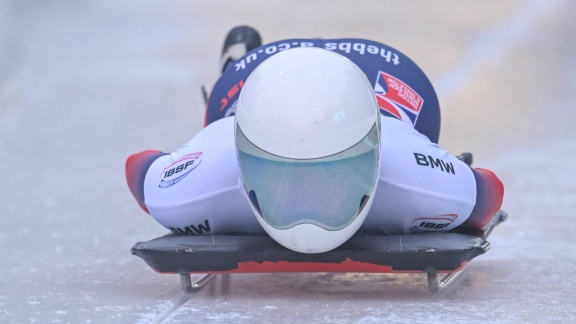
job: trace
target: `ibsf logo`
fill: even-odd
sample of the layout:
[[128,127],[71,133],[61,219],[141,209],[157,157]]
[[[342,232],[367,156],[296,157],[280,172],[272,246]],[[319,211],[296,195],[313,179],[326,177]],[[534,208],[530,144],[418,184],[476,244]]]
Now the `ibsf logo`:
[[454,214],[446,214],[442,215],[428,217],[418,218],[413,221],[412,226],[410,230],[414,232],[431,231],[440,231],[445,230],[453,224],[456,219],[457,219],[458,215]]
[[424,101],[420,95],[404,82],[386,73],[379,71],[374,89],[379,108],[384,111],[403,121],[409,122],[413,125],[415,125]]
[[167,167],[163,169],[163,170],[160,176],[161,178],[159,185],[160,188],[168,188],[174,185],[182,180],[196,168],[201,162],[201,158],[202,154],[200,151],[195,153],[187,154]]

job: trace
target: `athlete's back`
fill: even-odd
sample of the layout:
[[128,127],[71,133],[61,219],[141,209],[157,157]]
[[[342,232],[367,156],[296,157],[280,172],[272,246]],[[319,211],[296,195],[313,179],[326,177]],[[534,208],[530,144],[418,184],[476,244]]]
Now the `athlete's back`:
[[394,117],[410,124],[419,132],[429,138],[432,142],[437,143],[440,131],[440,110],[438,100],[432,85],[422,70],[409,58],[395,49],[384,44],[364,39],[335,39],[331,40],[311,39],[289,39],[271,43],[254,49],[238,60],[230,63],[215,85],[210,95],[205,118],[206,125],[225,117],[234,116],[238,99],[247,78],[257,66],[270,57],[281,52],[292,48],[309,47],[323,48],[345,56],[356,64],[366,75],[368,79],[373,85],[381,113],[385,116]]

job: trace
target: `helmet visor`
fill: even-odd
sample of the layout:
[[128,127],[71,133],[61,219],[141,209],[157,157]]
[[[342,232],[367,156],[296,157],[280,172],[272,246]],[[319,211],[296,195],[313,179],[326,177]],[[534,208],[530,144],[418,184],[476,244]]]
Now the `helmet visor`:
[[246,138],[237,124],[236,129],[236,143],[238,157],[244,188],[253,206],[270,226],[279,229],[287,229],[303,223],[314,224],[326,230],[340,230],[350,224],[360,213],[372,194],[377,181],[379,157],[379,135],[376,123],[366,136],[355,145],[337,154],[315,159],[292,159],[278,156],[264,151],[256,146]]

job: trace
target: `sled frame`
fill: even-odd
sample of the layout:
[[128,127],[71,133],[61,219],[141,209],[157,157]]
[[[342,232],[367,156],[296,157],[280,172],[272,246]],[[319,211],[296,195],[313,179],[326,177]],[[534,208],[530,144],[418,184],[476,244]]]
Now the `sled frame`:
[[[453,271],[445,272],[440,272],[432,269],[430,272],[425,272],[427,276],[427,282],[429,290],[433,293],[440,293],[446,291],[456,283],[462,276],[467,265],[467,264]],[[218,273],[212,273],[204,274],[198,279],[192,282],[190,273],[180,273],[180,283],[182,291],[187,294],[193,294],[198,292],[212,281]],[[507,219],[507,213],[503,211],[499,211],[493,218],[493,219],[485,229],[484,234],[481,238],[486,239],[491,233],[495,226]],[[490,249],[490,243],[485,241],[481,248],[486,251]],[[414,273],[411,271],[394,271],[391,273]]]

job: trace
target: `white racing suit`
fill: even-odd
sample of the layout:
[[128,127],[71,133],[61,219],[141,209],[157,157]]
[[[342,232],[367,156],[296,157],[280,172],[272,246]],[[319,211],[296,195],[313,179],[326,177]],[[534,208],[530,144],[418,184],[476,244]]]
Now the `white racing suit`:
[[152,215],[156,221],[173,232],[192,235],[264,232],[252,213],[243,191],[234,143],[234,117],[237,101],[246,79],[259,64],[276,53],[296,47],[319,47],[339,53],[357,64],[373,84],[381,115],[381,160],[379,182],[371,210],[360,230],[381,233],[410,233],[424,231],[445,231],[460,226],[480,229],[502,205],[503,185],[493,173],[487,170],[471,168],[439,148],[437,144],[440,130],[440,111],[435,91],[423,71],[405,55],[390,46],[365,39],[289,39],[268,44],[253,50],[227,68],[212,90],[206,110],[205,121],[206,127],[173,154],[166,154],[156,151],[145,151],[129,157],[126,166],[126,174],[129,188],[141,207]]
[[[473,169],[446,152],[408,124],[390,117],[381,117],[381,153],[379,181],[371,210],[360,230],[381,233],[410,233],[426,231],[446,231],[461,225],[478,228],[482,227],[499,208],[502,202],[503,185],[492,172],[481,169]],[[252,212],[244,192],[236,155],[234,140],[234,117],[227,117],[212,123],[198,133],[195,137],[172,154],[165,154],[155,151],[147,151],[131,156],[127,163],[128,183],[140,205],[153,216],[156,221],[174,233],[194,235],[249,233],[264,232]]]

